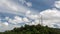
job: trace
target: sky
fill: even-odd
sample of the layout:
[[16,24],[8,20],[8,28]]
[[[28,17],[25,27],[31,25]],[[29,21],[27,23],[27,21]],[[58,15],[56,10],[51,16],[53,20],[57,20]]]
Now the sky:
[[[48,25],[46,26],[54,28],[60,28],[60,0],[0,0],[0,32],[3,32],[7,30],[11,30],[16,27],[20,27],[26,25],[24,24],[31,25],[35,25],[40,24],[44,26]],[[42,18],[42,23],[41,21]]]

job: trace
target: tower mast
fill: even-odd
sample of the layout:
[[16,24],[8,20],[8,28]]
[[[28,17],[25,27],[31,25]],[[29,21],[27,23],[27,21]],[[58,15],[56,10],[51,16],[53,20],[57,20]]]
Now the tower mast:
[[43,25],[43,19],[41,13],[39,16],[39,24],[42,25]]

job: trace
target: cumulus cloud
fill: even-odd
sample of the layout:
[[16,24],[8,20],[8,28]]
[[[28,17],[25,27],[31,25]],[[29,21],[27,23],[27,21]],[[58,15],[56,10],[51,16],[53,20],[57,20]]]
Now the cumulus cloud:
[[32,14],[29,10],[26,14],[27,17],[31,19],[37,19],[38,18],[38,14]]
[[26,4],[29,8],[30,6],[31,8],[32,4],[31,2],[27,2]]
[[24,22],[29,22],[29,19],[25,17],[23,19]]
[[18,16],[15,16],[14,19],[10,19],[7,21],[13,24],[23,23],[22,22],[22,18]]
[[4,26],[8,26],[9,25],[8,22],[4,22],[3,24]]
[[23,5],[25,3],[28,7],[32,7],[32,3],[30,2],[25,1],[27,0],[19,0]]
[[[55,27],[55,25],[57,25],[58,26],[58,29],[60,27],[60,24],[59,23],[60,23],[60,12],[59,12],[60,10],[57,9],[56,8],[60,8],[60,1],[56,1],[54,5],[56,8],[48,9],[41,12],[40,12],[40,14],[38,14],[36,13],[36,14],[33,14],[33,11],[30,10],[28,8],[20,4],[19,6],[19,5],[13,2],[11,2],[11,0],[0,0],[0,7],[2,7],[2,8],[6,8],[6,9],[4,9],[4,11],[0,11],[0,12],[12,13],[12,14],[16,14],[17,15],[18,14],[19,16],[14,16],[13,19],[9,17],[5,17],[5,19],[4,20],[7,20],[5,22],[3,22],[1,20],[3,20],[3,19],[0,19],[0,26],[4,26],[0,28],[0,30],[10,30],[10,29],[13,29],[14,27],[20,27],[21,25],[18,25],[18,24],[24,23],[24,24],[28,24],[28,25],[36,25],[40,23],[41,24],[41,17],[42,17],[42,22],[44,26],[48,25],[49,27]],[[19,0],[20,2],[22,2],[23,5],[25,3],[28,7],[31,7],[32,6],[32,3],[31,2],[26,2],[25,0]],[[24,17],[20,17],[20,14],[25,14],[23,15]],[[14,24],[13,26],[12,24]],[[6,29],[4,29],[5,27]],[[9,10],[7,11],[7,10]],[[56,24],[56,23],[58,23]],[[6,27],[6,26],[8,26]],[[2,9],[3,10],[3,9]]]
[[[3,0],[5,1],[1,0],[0,1],[0,5],[1,11],[0,12],[9,13],[16,14],[20,15],[20,13],[23,14],[28,10],[30,9],[22,5],[17,3],[18,2],[14,3],[16,2],[12,2],[12,0]],[[19,0],[17,0],[17,1],[18,1]]]
[[8,23],[17,24],[21,23],[25,23],[30,22],[28,18],[26,17],[23,18],[19,16],[14,16],[14,18],[12,19],[8,17],[4,17],[6,18],[3,20],[7,20]]
[[9,17],[5,17],[5,20],[9,20]]
[[[51,27],[55,25],[53,25],[55,23],[59,24],[60,21],[60,11],[57,9],[56,8],[53,8],[53,9],[48,9],[43,11],[40,13],[42,15],[42,18],[43,18],[43,23],[45,25],[51,26]],[[52,25],[52,26],[51,25]]]
[[38,15],[29,15],[28,17],[32,19],[37,19]]
[[0,27],[5,27],[3,26],[7,27],[9,25],[8,22],[2,22],[1,20],[0,25]]
[[24,0],[18,0],[23,4],[27,1]]
[[55,1],[55,4],[54,4],[56,8],[60,8],[60,1]]
[[16,5],[12,2],[8,2],[11,0],[3,0],[5,1],[1,0],[0,1],[0,8],[1,6],[4,7],[9,8],[9,9],[17,11],[18,10],[17,5]]
[[60,11],[55,8],[51,9],[48,9],[41,12],[42,15],[45,15],[49,17],[57,17],[55,16],[59,17],[60,12],[58,12]]
[[[28,25],[36,25],[40,23],[41,24],[41,21],[38,21],[41,20],[41,16],[42,16],[42,22],[45,27],[47,24],[49,27],[56,27],[54,26],[55,23],[59,24],[60,21],[60,17],[59,14],[60,14],[59,10],[57,10],[56,8],[53,8],[53,9],[48,9],[41,12],[40,12],[40,15],[37,14],[31,14],[31,12],[30,11],[27,12],[28,15],[27,16],[28,16],[28,18],[27,17],[21,18],[22,17],[16,16],[14,17],[14,19],[10,19],[9,17],[6,17],[5,19],[8,20],[8,22],[12,23],[12,24],[18,24],[18,23],[26,22],[25,24],[28,24]],[[29,18],[35,21],[31,21],[28,19]],[[39,16],[40,16],[40,17]],[[9,19],[9,20],[8,20]],[[59,25],[58,25],[59,26]]]
[[32,14],[31,13],[30,9],[29,11],[26,12],[26,15]]
[[[40,23],[41,25],[41,21],[38,20],[41,20],[41,17],[38,17],[41,15],[43,19],[42,18],[42,22],[44,26],[48,25],[50,27],[55,27],[53,28],[57,27],[55,25],[57,25],[59,29],[60,25],[59,27],[60,18],[59,14],[60,14],[59,10],[52,8],[54,9],[48,9],[41,12],[40,15],[35,14],[31,14],[31,12],[29,11],[26,13],[30,15],[26,15],[29,17],[25,17],[23,18],[19,16],[14,16],[14,18],[12,19],[8,17],[5,17],[5,20],[8,20],[8,22],[1,23],[0,25],[1,25],[5,26],[2,28],[5,28],[7,25],[7,28],[6,30],[12,30],[10,29],[11,26],[12,29],[15,27],[20,27],[22,25],[16,25],[20,23],[20,24],[23,23],[30,25],[36,25]],[[35,21],[31,21],[28,19],[31,19]],[[15,25],[10,25],[13,24]],[[4,30],[4,29],[0,29],[3,30]],[[10,23],[12,24],[9,24]],[[56,24],[56,23],[57,23],[58,24]],[[9,27],[8,26],[10,26],[10,27]]]

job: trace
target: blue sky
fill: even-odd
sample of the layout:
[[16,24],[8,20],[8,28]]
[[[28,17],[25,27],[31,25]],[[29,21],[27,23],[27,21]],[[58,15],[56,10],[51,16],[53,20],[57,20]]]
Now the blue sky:
[[[41,15],[43,20],[42,19],[43,23],[42,21],[43,25],[43,26],[47,26],[46,25],[53,28],[60,28],[60,0],[0,0],[0,32],[6,31],[7,30],[11,30],[16,27],[20,27],[24,25],[24,24],[31,25],[36,25],[40,23],[41,25]],[[39,22],[39,20],[40,20],[40,21]]]

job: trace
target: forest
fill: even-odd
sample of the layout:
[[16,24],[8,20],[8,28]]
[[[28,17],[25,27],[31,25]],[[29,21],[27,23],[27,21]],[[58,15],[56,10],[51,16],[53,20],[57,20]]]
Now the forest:
[[37,25],[30,25],[32,26],[28,25],[23,26],[25,27],[22,26],[18,28],[14,28],[13,30],[8,30],[4,32],[0,32],[0,34],[60,34],[60,29],[56,28],[50,28],[47,26],[42,26],[39,24]]

